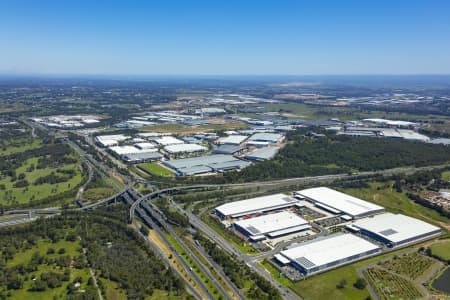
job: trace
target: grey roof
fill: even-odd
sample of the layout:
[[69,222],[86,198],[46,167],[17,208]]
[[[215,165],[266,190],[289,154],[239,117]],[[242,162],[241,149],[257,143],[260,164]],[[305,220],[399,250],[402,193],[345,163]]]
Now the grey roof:
[[124,158],[127,161],[133,162],[133,161],[152,160],[157,160],[162,158],[164,156],[157,152],[145,152],[143,153],[134,153],[125,155]]
[[249,140],[250,141],[268,141],[274,143],[278,142],[283,136],[283,135],[276,133],[256,133],[250,137]]
[[198,174],[211,172],[213,171],[210,167],[201,165],[203,166],[195,166],[187,168],[183,168],[182,170],[179,170],[180,174],[183,175],[193,175]]
[[279,150],[279,148],[277,147],[263,147],[265,148],[260,148],[249,154],[245,156],[246,159],[253,160],[267,160],[272,158],[276,155]]
[[242,151],[244,148],[240,146],[236,145],[230,145],[224,144],[226,145],[222,145],[212,151],[215,154],[233,154],[237,152]]
[[188,137],[182,137],[181,139],[184,141],[188,143],[196,144],[201,143],[201,140],[200,140],[196,138],[191,136],[186,136]]
[[204,173],[212,171],[221,171],[233,169],[240,169],[245,167],[249,165],[250,163],[238,159],[230,155],[217,154],[215,155],[209,155],[205,156],[170,160],[162,162],[167,166],[175,170],[182,175],[190,175]]

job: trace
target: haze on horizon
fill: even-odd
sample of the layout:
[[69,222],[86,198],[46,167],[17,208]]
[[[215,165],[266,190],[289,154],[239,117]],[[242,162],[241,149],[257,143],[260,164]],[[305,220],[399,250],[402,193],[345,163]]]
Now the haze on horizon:
[[0,74],[72,74],[199,75],[249,75],[390,74],[450,74],[450,2],[443,0],[411,1],[349,1],[235,1],[86,1],[31,1],[0,1]]

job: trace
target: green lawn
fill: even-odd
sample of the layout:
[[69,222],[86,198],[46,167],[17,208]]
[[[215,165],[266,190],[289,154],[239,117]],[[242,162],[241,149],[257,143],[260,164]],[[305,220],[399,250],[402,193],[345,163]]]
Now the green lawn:
[[268,103],[270,104],[265,104],[264,106],[267,110],[268,111],[280,111],[283,113],[289,113],[297,115],[302,118],[309,119],[316,119],[315,113],[318,109],[314,107],[300,103]]
[[282,285],[287,286],[291,286],[293,283],[290,279],[282,275],[278,269],[269,262],[266,260],[258,262],[259,266],[260,265],[268,271],[274,279],[281,283]]
[[382,118],[391,119],[408,120],[412,119],[421,120],[427,120],[435,118],[434,116],[422,116],[404,113],[396,112],[372,111],[361,109],[354,107],[315,106],[302,103],[297,103],[289,102],[287,103],[275,103],[263,104],[267,111],[280,111],[286,113],[291,113],[299,116],[305,119],[321,119],[338,118],[342,120],[352,120],[366,118]]
[[445,241],[447,242],[439,242],[432,245],[430,247],[432,255],[438,256],[439,257],[444,260],[450,261],[450,240]]
[[119,286],[119,284],[113,281],[103,278],[99,278],[98,281],[101,282],[104,288],[105,292],[106,299],[111,300],[127,300],[126,292],[122,290]]
[[377,204],[385,207],[389,211],[395,213],[399,213],[423,220],[430,223],[433,223],[438,226],[440,221],[445,223],[450,221],[449,219],[441,215],[436,211],[417,204],[411,200],[403,193],[396,192],[392,187],[393,181],[380,183],[376,182],[369,183],[370,187],[368,188],[358,188],[342,189],[343,192],[351,195]]
[[442,171],[441,178],[441,179],[446,181],[450,181],[450,171],[444,171],[443,173]]
[[112,188],[104,187],[99,187],[97,188],[92,188],[88,189],[83,192],[82,197],[83,201],[85,201],[90,202],[107,198],[115,194],[115,192]]
[[[187,299],[187,293],[186,293],[182,295],[175,295],[166,291],[158,290],[154,290],[153,295],[146,298],[146,300],[159,300],[163,299],[166,300],[170,300]],[[110,299],[109,297],[108,300]]]
[[140,168],[151,174],[162,177],[168,177],[173,175],[173,172],[170,170],[162,166],[158,163],[154,162],[150,163],[145,163],[137,165],[140,167],[138,168]]
[[[34,182],[40,177],[46,176],[55,171],[59,168],[49,168],[39,169],[35,168],[32,172],[27,172],[28,167],[32,165],[36,166],[37,164],[38,158],[34,157],[25,161],[20,167],[16,169],[16,174],[18,175],[22,173],[25,174],[25,179],[29,182],[29,186],[20,188],[13,187],[14,182],[11,182],[10,177],[5,177],[0,180],[0,184],[4,184],[6,188],[5,190],[0,190],[0,204],[7,206],[17,204],[25,204],[30,203],[71,190],[83,181],[83,177],[79,169],[79,163],[61,166],[60,169],[68,170],[70,169],[76,172],[75,176],[69,179],[68,181],[54,184],[46,183],[38,185],[34,185]],[[60,202],[65,202],[62,198]]]
[[24,138],[8,141],[4,141],[2,142],[2,146],[0,146],[0,156],[4,156],[7,155],[14,153],[23,152],[27,150],[34,149],[40,147],[42,144],[40,139],[32,139],[31,137],[26,139]]
[[[22,263],[25,263],[29,261],[34,252],[38,251],[42,256],[46,255],[49,248],[53,248],[57,252],[61,248],[65,249],[65,255],[76,256],[80,255],[80,252],[78,250],[80,247],[79,242],[73,242],[61,240],[56,243],[52,243],[51,241],[43,240],[39,240],[34,247],[23,252],[20,252],[15,255],[13,259],[8,261],[7,266],[8,267]],[[49,257],[56,257],[59,255],[56,253],[54,254],[49,254]]]
[[140,130],[144,131],[154,131],[171,133],[178,134],[192,134],[197,132],[208,131],[232,130],[239,129],[243,129],[249,126],[243,122],[233,121],[225,121],[224,124],[212,124],[196,126],[188,126],[177,124],[161,124],[144,127]]

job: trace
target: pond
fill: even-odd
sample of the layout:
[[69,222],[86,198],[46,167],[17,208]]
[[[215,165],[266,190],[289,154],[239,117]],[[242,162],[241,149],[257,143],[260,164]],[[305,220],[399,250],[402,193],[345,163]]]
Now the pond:
[[433,281],[432,286],[433,288],[437,290],[445,293],[450,294],[450,267],[449,267],[437,278]]

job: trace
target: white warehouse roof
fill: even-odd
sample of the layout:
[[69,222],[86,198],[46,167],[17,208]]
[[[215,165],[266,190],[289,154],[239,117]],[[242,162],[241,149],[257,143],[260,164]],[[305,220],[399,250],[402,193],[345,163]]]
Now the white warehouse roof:
[[375,204],[356,198],[351,196],[326,187],[315,187],[317,188],[312,188],[294,192],[294,196],[298,196],[307,198],[311,201],[316,202],[323,207],[329,207],[337,211],[342,212],[356,218],[365,216],[385,211],[384,208]]
[[143,151],[133,146],[125,145],[122,146],[115,146],[108,148],[112,151],[118,154],[119,155],[123,155],[137,153]]
[[168,152],[169,153],[176,153],[191,152],[206,151],[207,149],[206,147],[196,144],[178,144],[174,145],[171,145],[164,147],[164,150]]
[[357,228],[377,235],[384,239],[389,241],[395,245],[423,238],[440,232],[440,228],[414,218],[399,214],[385,213],[386,214],[377,215],[370,218],[362,219],[355,222],[352,225]]
[[146,149],[150,149],[155,148],[155,145],[151,143],[147,142],[141,142],[136,144],[135,143],[135,147],[136,147],[143,150]]
[[163,146],[174,145],[178,144],[182,144],[185,142],[183,141],[171,136],[163,136],[163,137],[156,139],[155,138],[155,142]]
[[296,214],[292,212],[288,211],[282,211],[282,212],[270,214],[248,219],[241,220],[234,223],[234,225],[239,227],[243,229],[251,236],[255,236],[263,234],[267,234],[272,233],[276,236],[278,232],[283,232],[287,229],[294,228],[299,228],[306,229],[301,226],[309,223],[307,221]]
[[384,124],[394,126],[414,126],[419,125],[416,123],[407,121],[395,120],[382,119],[374,118],[367,118],[369,119],[364,119],[363,121],[375,123]]
[[[348,258],[353,257],[360,258],[380,249],[378,246],[352,234],[340,234],[338,235],[332,235],[323,239],[313,241],[308,243],[300,244],[287,250],[281,251],[280,254],[291,261],[302,266],[304,269],[311,269],[336,263],[340,264],[339,262],[345,263]],[[351,260],[350,258],[347,262]]]
[[140,149],[133,146],[125,145],[121,146],[117,146],[111,147],[109,149],[119,155],[125,155],[132,154],[145,153],[155,152],[159,151],[155,148]]
[[120,142],[130,138],[129,136],[125,136],[125,135],[120,134],[118,135],[109,135],[97,136],[96,139],[99,143],[106,147],[107,146],[117,145]]
[[262,212],[292,206],[299,201],[293,198],[283,194],[275,194],[273,195],[265,196],[239,201],[224,204],[216,207],[216,211],[217,211],[224,216],[236,217],[248,214]]
[[219,138],[217,142],[219,143],[217,144],[231,144],[238,145],[245,141],[248,137],[249,136],[241,135],[230,135],[230,136]]
[[147,138],[151,137],[155,137],[166,136],[170,135],[170,133],[166,133],[152,132],[145,132],[143,133],[138,133],[139,136]]

